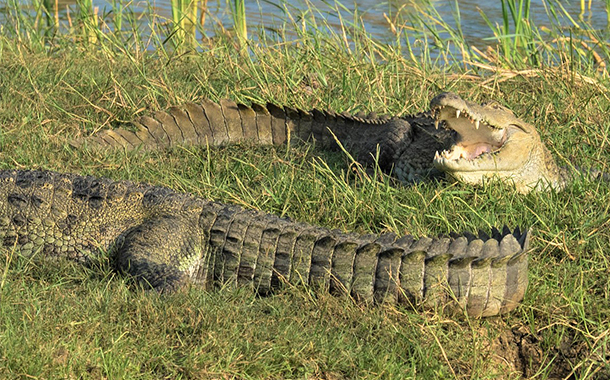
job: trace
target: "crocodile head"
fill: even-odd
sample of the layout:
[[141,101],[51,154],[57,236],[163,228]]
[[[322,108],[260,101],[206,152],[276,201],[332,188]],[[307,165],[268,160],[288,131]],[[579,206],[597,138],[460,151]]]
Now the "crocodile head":
[[457,181],[473,184],[481,184],[487,178],[495,178],[512,181],[519,192],[526,193],[533,189],[562,188],[563,184],[559,171],[551,155],[542,142],[535,128],[517,117],[508,109],[495,102],[479,104],[464,100],[454,93],[443,93],[432,99],[430,108],[436,123],[456,132],[453,144],[449,149],[435,155],[434,162],[435,167]]

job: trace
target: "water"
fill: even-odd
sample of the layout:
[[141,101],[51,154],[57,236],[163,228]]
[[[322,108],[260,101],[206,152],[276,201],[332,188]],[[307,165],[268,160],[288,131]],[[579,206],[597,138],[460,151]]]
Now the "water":
[[[366,31],[373,36],[381,40],[391,40],[393,36],[385,17],[402,22],[419,9],[425,8],[422,0],[393,0],[387,1],[365,0],[345,0],[339,5],[332,0],[323,1],[317,0],[249,0],[246,4],[247,23],[250,31],[260,27],[272,29],[283,24],[287,20],[283,8],[295,17],[314,8],[315,18],[326,19],[332,27],[338,28],[341,21],[336,10],[346,10],[339,12],[344,21],[353,22],[351,14],[356,10],[363,20]],[[483,42],[492,37],[492,33],[481,14],[485,13],[492,23],[502,24],[501,2],[497,0],[458,0],[463,33],[467,41],[472,43]],[[581,14],[580,1],[532,0],[530,12],[533,20],[538,27],[550,25],[547,2],[552,1],[557,10],[559,4],[564,7],[574,21],[587,27],[600,30],[608,28],[608,17],[605,0],[596,0],[592,2],[591,9]],[[208,0],[205,32],[213,35],[211,23],[220,24],[230,29],[232,22],[226,0]],[[152,12],[168,20],[172,18],[169,0],[151,0],[129,2],[132,12],[143,17]],[[455,3],[441,0],[429,0],[444,21],[455,28]],[[75,0],[59,0],[60,17],[65,23],[76,11]],[[108,14],[112,8],[112,0],[93,0],[93,6],[97,8],[99,15]],[[23,9],[33,13],[32,0],[15,0],[24,5]],[[564,16],[561,20],[561,26],[572,27],[574,23]],[[0,7],[0,23],[2,20],[2,11]],[[142,17],[143,23],[148,18]]]

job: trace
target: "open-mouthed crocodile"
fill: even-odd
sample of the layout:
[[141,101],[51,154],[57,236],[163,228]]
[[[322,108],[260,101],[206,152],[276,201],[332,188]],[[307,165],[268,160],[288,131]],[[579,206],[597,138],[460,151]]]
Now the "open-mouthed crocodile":
[[411,302],[433,308],[463,309],[471,316],[489,316],[511,311],[522,300],[527,286],[527,257],[529,233],[518,229],[492,230],[491,237],[481,231],[477,236],[467,233],[435,238],[392,235],[360,235],[330,230],[231,205],[225,205],[168,189],[144,184],[44,171],[0,170],[0,242],[5,249],[14,249],[27,256],[62,257],[86,263],[107,251],[118,269],[161,291],[170,291],[189,283],[205,287],[214,284],[250,285],[264,295],[285,282],[306,284],[340,294],[346,294],[365,302]]
[[[472,184],[480,184],[488,178],[497,178],[513,182],[519,191],[525,193],[533,189],[562,188],[572,177],[567,170],[558,167],[533,126],[516,117],[513,112],[495,102],[478,104],[464,100],[454,93],[442,93],[431,100],[429,112],[399,117],[357,116],[317,110],[308,111],[269,104],[247,106],[223,99],[218,104],[205,99],[201,104],[188,104],[142,117],[134,123],[135,131],[125,129],[103,130],[96,134],[73,142],[74,146],[86,145],[93,148],[121,147],[127,149],[156,149],[179,145],[219,145],[247,141],[263,144],[282,144],[292,139],[306,140],[315,139],[317,144],[336,149],[337,140],[360,162],[366,165],[372,163],[379,150],[379,167],[405,183],[445,173],[451,179]],[[600,173],[593,171],[585,173],[591,177],[599,177]]]
[[441,122],[444,127],[456,132],[451,148],[435,153],[434,166],[455,180],[472,184],[480,184],[485,178],[496,178],[513,182],[519,192],[526,193],[533,189],[545,190],[549,188],[562,189],[569,179],[567,169],[559,168],[534,127],[515,116],[512,111],[495,102],[484,103],[480,105],[463,99],[452,93],[442,93],[431,101],[432,116],[438,126]]

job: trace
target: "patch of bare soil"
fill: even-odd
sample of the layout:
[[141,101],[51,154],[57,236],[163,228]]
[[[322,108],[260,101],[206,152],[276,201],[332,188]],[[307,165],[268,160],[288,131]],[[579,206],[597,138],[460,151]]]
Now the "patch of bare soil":
[[545,342],[541,333],[532,333],[526,326],[512,327],[507,326],[492,343],[491,348],[500,364],[509,368],[514,373],[520,373],[525,378],[564,379],[588,378],[595,379],[610,379],[610,367],[607,363],[610,357],[601,357],[597,354],[592,352],[588,342],[584,339],[574,330],[569,330],[561,336],[559,343],[555,346],[549,346],[549,341]]

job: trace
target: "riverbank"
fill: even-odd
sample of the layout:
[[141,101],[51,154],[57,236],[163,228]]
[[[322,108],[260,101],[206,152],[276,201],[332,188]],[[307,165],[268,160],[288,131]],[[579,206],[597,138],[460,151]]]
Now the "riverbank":
[[217,38],[197,54],[167,55],[89,47],[85,42],[39,50],[24,40],[0,37],[0,168],[37,168],[148,182],[322,226],[363,233],[391,232],[430,235],[502,225],[531,227],[533,231],[529,288],[522,306],[509,315],[481,320],[392,306],[363,307],[347,300],[292,287],[272,297],[258,298],[249,289],[197,290],[166,296],[142,292],[112,271],[108,262],[90,270],[64,263],[29,261],[5,249],[0,264],[0,326],[0,372],[12,377],[65,378],[303,378],[314,379],[385,378],[565,378],[604,378],[610,376],[608,349],[610,322],[607,248],[610,243],[608,183],[580,179],[561,192],[520,195],[508,184],[492,183],[480,188],[438,181],[404,187],[385,176],[372,177],[349,162],[343,154],[326,152],[309,145],[274,147],[177,148],[166,152],[98,153],[70,148],[69,141],[102,128],[114,127],[151,112],[188,101],[228,98],[244,103],[269,101],[296,107],[401,114],[424,111],[433,95],[448,89],[476,102],[494,98],[536,127],[559,164],[608,169],[610,118],[607,78],[593,70],[577,71],[569,65],[531,69],[503,68],[479,71],[419,65],[391,47],[363,38],[356,47],[314,35],[301,43],[252,46],[247,56],[228,38]]

